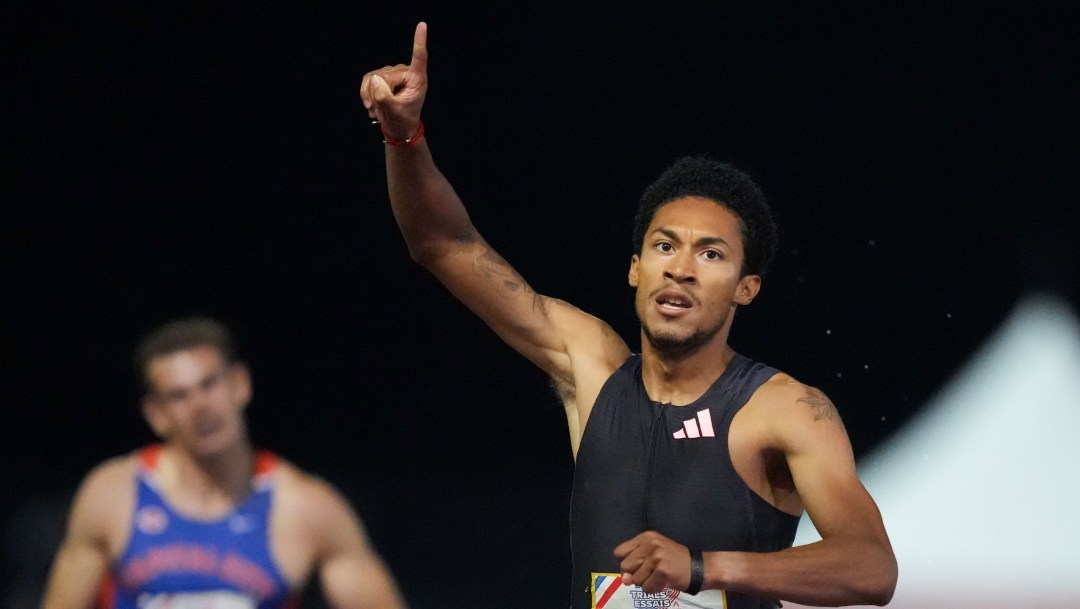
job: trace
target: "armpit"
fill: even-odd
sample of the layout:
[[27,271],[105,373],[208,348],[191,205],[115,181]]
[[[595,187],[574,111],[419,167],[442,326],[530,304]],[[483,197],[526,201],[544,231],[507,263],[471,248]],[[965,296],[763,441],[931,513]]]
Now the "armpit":
[[575,403],[576,393],[575,386],[567,380],[555,377],[549,377],[549,385],[564,405],[570,405]]

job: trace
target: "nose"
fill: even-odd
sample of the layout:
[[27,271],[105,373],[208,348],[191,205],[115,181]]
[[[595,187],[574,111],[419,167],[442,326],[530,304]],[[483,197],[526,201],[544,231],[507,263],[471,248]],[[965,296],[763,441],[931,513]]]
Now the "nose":
[[207,410],[211,408],[214,402],[213,394],[215,387],[211,386],[200,386],[193,389],[189,396],[189,400],[192,410],[197,411]]
[[696,282],[696,269],[692,252],[684,250],[670,257],[664,271],[664,277],[678,283],[690,283],[692,284]]
[[188,401],[190,410],[195,413],[203,411],[208,409],[210,402],[210,397],[207,391],[202,388],[198,388],[190,394]]

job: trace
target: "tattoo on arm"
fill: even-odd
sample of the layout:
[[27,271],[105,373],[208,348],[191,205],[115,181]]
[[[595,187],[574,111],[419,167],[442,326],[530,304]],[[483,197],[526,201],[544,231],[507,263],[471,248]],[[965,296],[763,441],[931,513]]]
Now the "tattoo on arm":
[[476,274],[494,283],[501,294],[508,298],[532,297],[532,309],[547,313],[548,299],[534,291],[507,262],[492,249],[487,249],[474,259],[473,268]]
[[812,387],[806,387],[807,394],[797,400],[799,401],[808,404],[814,412],[814,421],[827,420],[836,422],[842,428],[844,427],[843,423],[836,408],[829,398],[819,389]]

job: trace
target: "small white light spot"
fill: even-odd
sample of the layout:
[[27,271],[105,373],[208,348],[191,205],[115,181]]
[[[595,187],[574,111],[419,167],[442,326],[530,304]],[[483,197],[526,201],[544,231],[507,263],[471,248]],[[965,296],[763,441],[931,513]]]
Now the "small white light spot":
[[870,239],[868,243],[869,243],[870,246],[876,246],[876,242],[874,239]]
[[827,335],[831,335],[831,329],[827,329],[826,332]]
[[836,375],[838,378],[842,377],[842,373],[841,372],[837,372]]

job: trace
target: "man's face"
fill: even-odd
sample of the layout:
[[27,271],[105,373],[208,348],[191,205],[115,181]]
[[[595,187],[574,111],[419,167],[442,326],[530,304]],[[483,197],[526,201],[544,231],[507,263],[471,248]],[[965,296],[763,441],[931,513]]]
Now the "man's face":
[[731,211],[711,200],[698,197],[685,197],[664,204],[656,212],[645,234],[641,254],[632,257],[629,278],[630,286],[637,288],[635,305],[645,338],[659,351],[671,353],[690,353],[707,344],[723,330],[738,304],[749,304],[760,288],[760,277],[754,275],[740,276],[744,253],[739,220]]
[[201,346],[192,349],[174,352],[150,360],[146,372],[151,391],[143,400],[144,414],[155,432],[169,443],[190,452],[194,457],[209,457],[219,454],[245,439],[243,411],[251,397],[250,378],[244,365],[226,363],[218,350],[210,346]]

